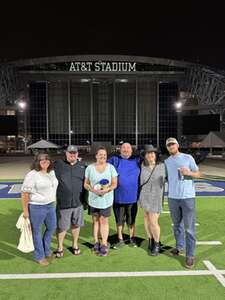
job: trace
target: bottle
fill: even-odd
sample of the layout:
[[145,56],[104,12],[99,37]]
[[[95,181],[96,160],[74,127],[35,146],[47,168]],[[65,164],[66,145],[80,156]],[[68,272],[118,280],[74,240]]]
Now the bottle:
[[181,172],[180,168],[178,168],[178,176],[179,180],[183,180],[182,181],[184,180],[184,176]]

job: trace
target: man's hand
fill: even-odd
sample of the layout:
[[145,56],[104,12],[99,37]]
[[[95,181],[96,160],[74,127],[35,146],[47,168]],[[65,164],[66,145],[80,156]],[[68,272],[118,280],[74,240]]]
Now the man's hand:
[[191,176],[192,173],[189,168],[185,167],[181,167],[180,170],[181,174],[187,176]]

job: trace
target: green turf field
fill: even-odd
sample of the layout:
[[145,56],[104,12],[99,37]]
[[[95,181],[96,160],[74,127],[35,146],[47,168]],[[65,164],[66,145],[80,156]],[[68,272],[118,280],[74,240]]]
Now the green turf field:
[[[77,257],[73,256],[67,248],[64,259],[54,260],[49,267],[42,267],[35,263],[31,254],[23,254],[16,249],[19,237],[19,231],[14,227],[21,212],[20,201],[16,200],[2,200],[0,204],[0,226],[1,230],[0,237],[0,274],[48,273],[101,272],[116,272],[123,271],[127,272],[146,271],[184,271],[184,257],[174,258],[169,256],[169,247],[175,246],[172,231],[171,222],[169,214],[162,214],[160,218],[162,243],[167,246],[165,251],[158,257],[149,257],[146,252],[147,242],[144,231],[142,211],[139,210],[137,221],[137,235],[141,243],[139,248],[131,248],[127,245],[120,250],[110,250],[109,257],[98,257],[91,253],[92,233],[90,216],[85,213],[86,225],[81,229],[80,240],[81,256]],[[90,299],[207,299],[225,299],[225,289],[213,275],[207,276],[136,277],[114,278],[85,278],[63,279],[32,279],[0,280],[0,299],[14,300],[25,299]],[[222,245],[213,246],[199,245],[196,250],[196,262],[194,270],[208,270],[202,260],[208,260],[218,269],[225,269],[225,197],[197,197],[197,221],[200,225],[196,227],[198,241],[221,241]],[[113,215],[110,219],[110,235],[115,235],[115,225]],[[68,233],[65,243],[65,248],[71,246],[71,237]],[[54,236],[52,247],[56,248],[56,240]],[[168,210],[166,203],[164,210]]]

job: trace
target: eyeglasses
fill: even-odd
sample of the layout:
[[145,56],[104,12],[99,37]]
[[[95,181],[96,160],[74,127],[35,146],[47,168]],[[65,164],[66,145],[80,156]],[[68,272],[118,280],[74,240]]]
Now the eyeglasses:
[[166,146],[169,147],[176,144],[177,143],[170,143]]

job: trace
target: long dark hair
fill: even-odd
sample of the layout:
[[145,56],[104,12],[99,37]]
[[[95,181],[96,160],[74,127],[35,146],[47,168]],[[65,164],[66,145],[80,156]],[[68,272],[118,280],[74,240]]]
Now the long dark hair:
[[50,164],[47,170],[48,174],[52,169],[53,171],[53,162],[48,154],[44,153],[43,153],[36,155],[33,161],[30,169],[32,170],[41,171],[40,161],[44,159],[49,160],[50,162]]
[[[156,159],[155,161],[156,165],[160,163],[161,161],[160,156],[161,155],[157,152],[152,151],[155,153]],[[148,152],[147,151],[144,155],[143,165],[145,166],[149,166],[149,163],[145,157],[145,156]]]

